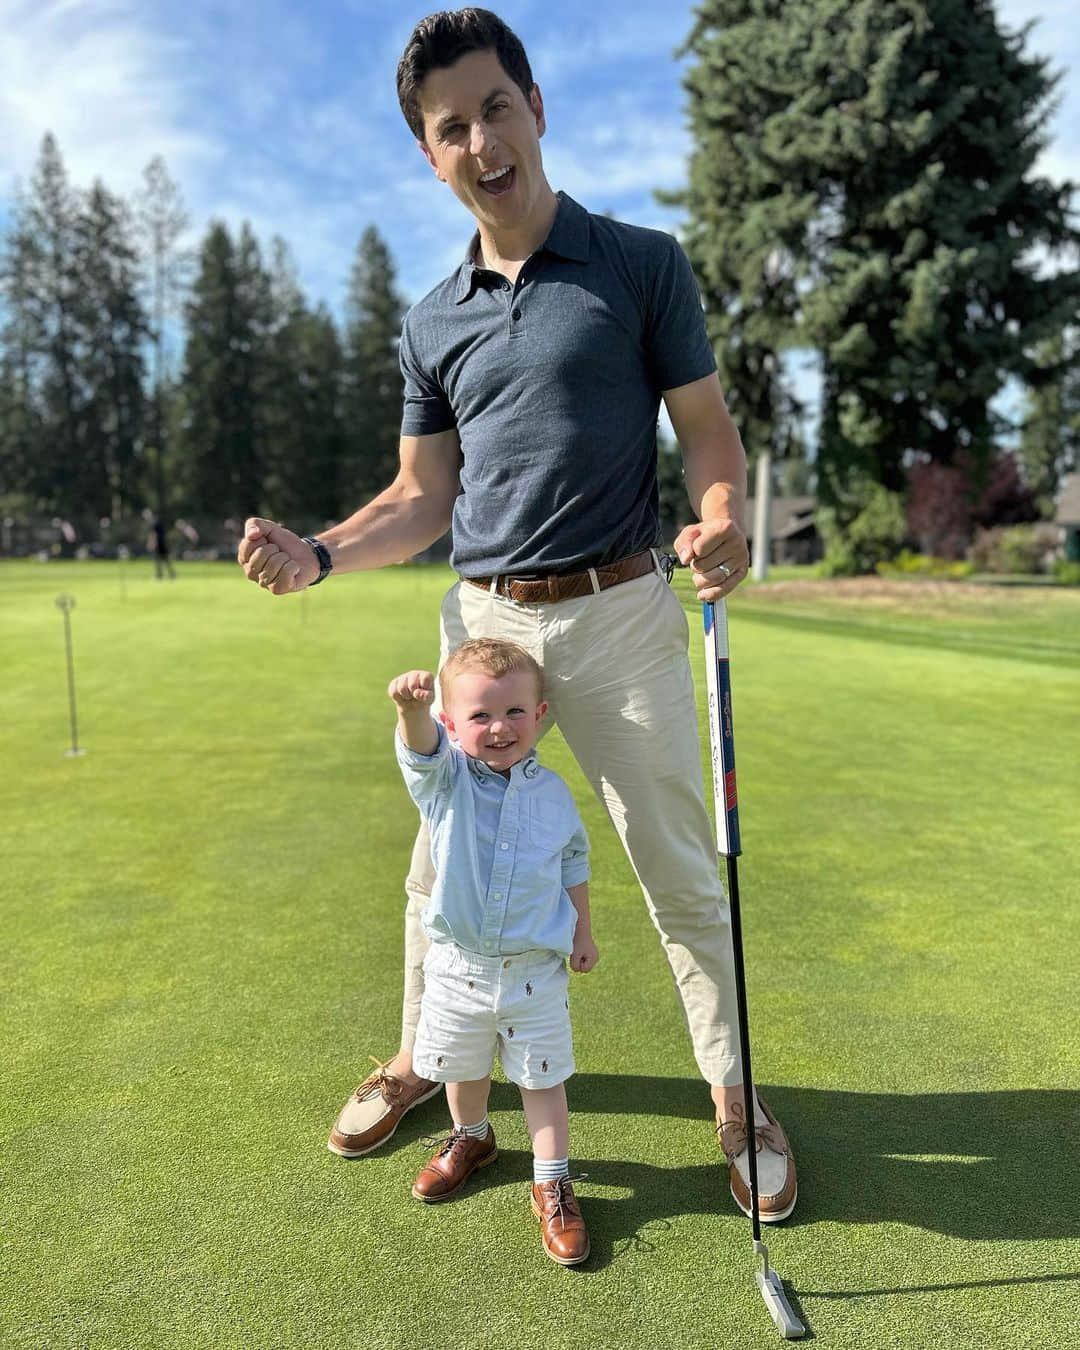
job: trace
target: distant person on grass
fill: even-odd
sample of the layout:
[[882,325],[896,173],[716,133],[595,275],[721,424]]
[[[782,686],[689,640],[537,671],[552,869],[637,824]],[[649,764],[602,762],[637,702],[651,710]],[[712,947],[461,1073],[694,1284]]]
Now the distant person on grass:
[[[705,800],[685,614],[660,573],[656,427],[662,397],[682,448],[687,492],[700,522],[683,529],[673,544],[704,601],[727,596],[747,573],[744,451],[723,399],[692,268],[673,237],[592,214],[548,184],[540,155],[546,109],[520,40],[490,11],[469,9],[431,15],[415,28],[397,69],[399,101],[424,158],[470,212],[477,227],[460,267],[407,313],[399,348],[406,389],[398,475],[387,489],[343,523],[305,540],[268,519],[249,519],[237,555],[248,577],[278,596],[316,584],[333,571],[376,568],[421,552],[452,526],[452,565],[461,577],[442,602],[442,659],[469,637],[505,638],[523,645],[544,669],[550,713],[612,820],[641,884],[684,1006],[698,1068],[710,1086],[733,1196],[748,1211],[748,1148],[757,1146],[761,1218],[773,1222],[790,1214],[796,1199],[795,1164],[782,1129],[759,1099],[757,1140],[747,1141],[729,922]],[[428,831],[422,824],[407,881],[405,992],[400,1051],[359,1086],[336,1119],[329,1146],[348,1158],[376,1149],[435,1085],[412,1064],[428,944],[419,921],[435,882]]]
[[542,671],[526,650],[510,643],[476,638],[459,646],[442,665],[439,680],[443,708],[433,719],[435,677],[417,669],[393,679],[388,690],[398,709],[397,756],[406,784],[430,831],[436,876],[421,925],[430,944],[423,964],[424,986],[412,1058],[414,1072],[431,1084],[445,1083],[453,1128],[415,1180],[411,1193],[428,1204],[452,1199],[475,1171],[497,1160],[496,1140],[487,1113],[495,1048],[508,1078],[519,1086],[534,1154],[531,1208],[540,1221],[543,1250],[563,1266],[585,1261],[590,1245],[569,1172],[566,1080],[574,1071],[566,971],[591,972],[599,959],[589,915],[587,838],[569,791],[559,776],[539,765],[534,748],[545,712]]
[[155,563],[155,579],[161,580],[166,574],[170,580],[175,579],[175,571],[171,560],[167,527],[161,518],[155,518],[152,524],[147,543],[148,548],[152,551]]

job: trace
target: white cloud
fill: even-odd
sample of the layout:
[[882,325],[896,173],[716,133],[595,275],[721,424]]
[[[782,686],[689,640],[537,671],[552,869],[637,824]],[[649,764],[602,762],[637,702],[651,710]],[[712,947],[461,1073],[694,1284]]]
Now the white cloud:
[[137,21],[135,6],[122,0],[45,0],[15,0],[4,5],[0,25],[0,190],[7,191],[15,178],[29,179],[45,132],[54,132],[73,181],[85,183],[100,175],[114,191],[129,192],[138,184],[142,169],[156,153],[164,155],[174,177],[182,180],[217,160],[221,150],[213,140],[193,128],[183,114],[188,95],[184,72],[191,68],[182,42],[151,31]]

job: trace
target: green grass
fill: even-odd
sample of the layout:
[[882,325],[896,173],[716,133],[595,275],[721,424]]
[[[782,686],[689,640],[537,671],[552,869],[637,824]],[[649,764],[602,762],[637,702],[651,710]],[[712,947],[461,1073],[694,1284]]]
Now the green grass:
[[[545,741],[544,756],[576,789],[594,844],[594,912],[602,965],[574,983],[578,1074],[571,1083],[572,1145],[595,1254],[581,1271],[565,1271],[544,1259],[527,1205],[528,1143],[513,1089],[497,1083],[492,1112],[503,1156],[458,1203],[425,1209],[407,1191],[426,1153],[417,1141],[445,1121],[441,1100],[410,1115],[389,1149],[348,1165],[324,1148],[330,1121],[375,1054],[389,1055],[398,1032],[403,874],[416,818],[392,761],[387,679],[436,658],[436,609],[449,574],[419,567],[337,579],[303,599],[271,600],[226,566],[184,566],[176,584],[156,584],[133,562],[125,584],[116,564],[0,566],[0,693],[3,733],[0,985],[8,1034],[0,1106],[3,1205],[0,1345],[19,1347],[404,1347],[408,1348],[761,1347],[777,1339],[753,1284],[748,1223],[732,1210],[668,971],[627,866],[561,741]],[[1058,1346],[1074,1338],[1080,1281],[1076,995],[1080,621],[1069,594],[1000,591],[992,605],[913,587],[906,603],[745,587],[730,606],[744,855],[741,865],[757,1074],[796,1145],[802,1194],[795,1218],[770,1234],[770,1251],[818,1341],[843,1349]],[[69,758],[60,591],[73,594],[82,758]]]

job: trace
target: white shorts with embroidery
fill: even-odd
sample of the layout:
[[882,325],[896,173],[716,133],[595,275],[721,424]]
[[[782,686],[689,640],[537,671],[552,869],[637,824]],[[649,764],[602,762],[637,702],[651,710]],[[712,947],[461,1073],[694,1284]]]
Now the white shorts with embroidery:
[[424,989],[413,1054],[413,1072],[435,1082],[463,1082],[482,1079],[490,1072],[496,1048],[507,1079],[528,1090],[555,1086],[571,1076],[575,1070],[568,1002],[568,974],[564,957],[547,949],[492,957],[470,953],[451,943],[433,942],[424,960]]

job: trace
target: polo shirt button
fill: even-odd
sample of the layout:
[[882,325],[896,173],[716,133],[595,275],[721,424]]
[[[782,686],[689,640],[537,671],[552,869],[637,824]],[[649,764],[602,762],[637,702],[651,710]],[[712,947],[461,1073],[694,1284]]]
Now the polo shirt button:
[[494,892],[493,898],[496,900],[501,900],[503,897],[502,892]]
[[521,316],[521,311],[519,308],[515,308],[512,313],[512,318],[516,321],[520,320]]
[[508,850],[510,844],[503,842],[500,846],[500,850],[504,851]]

